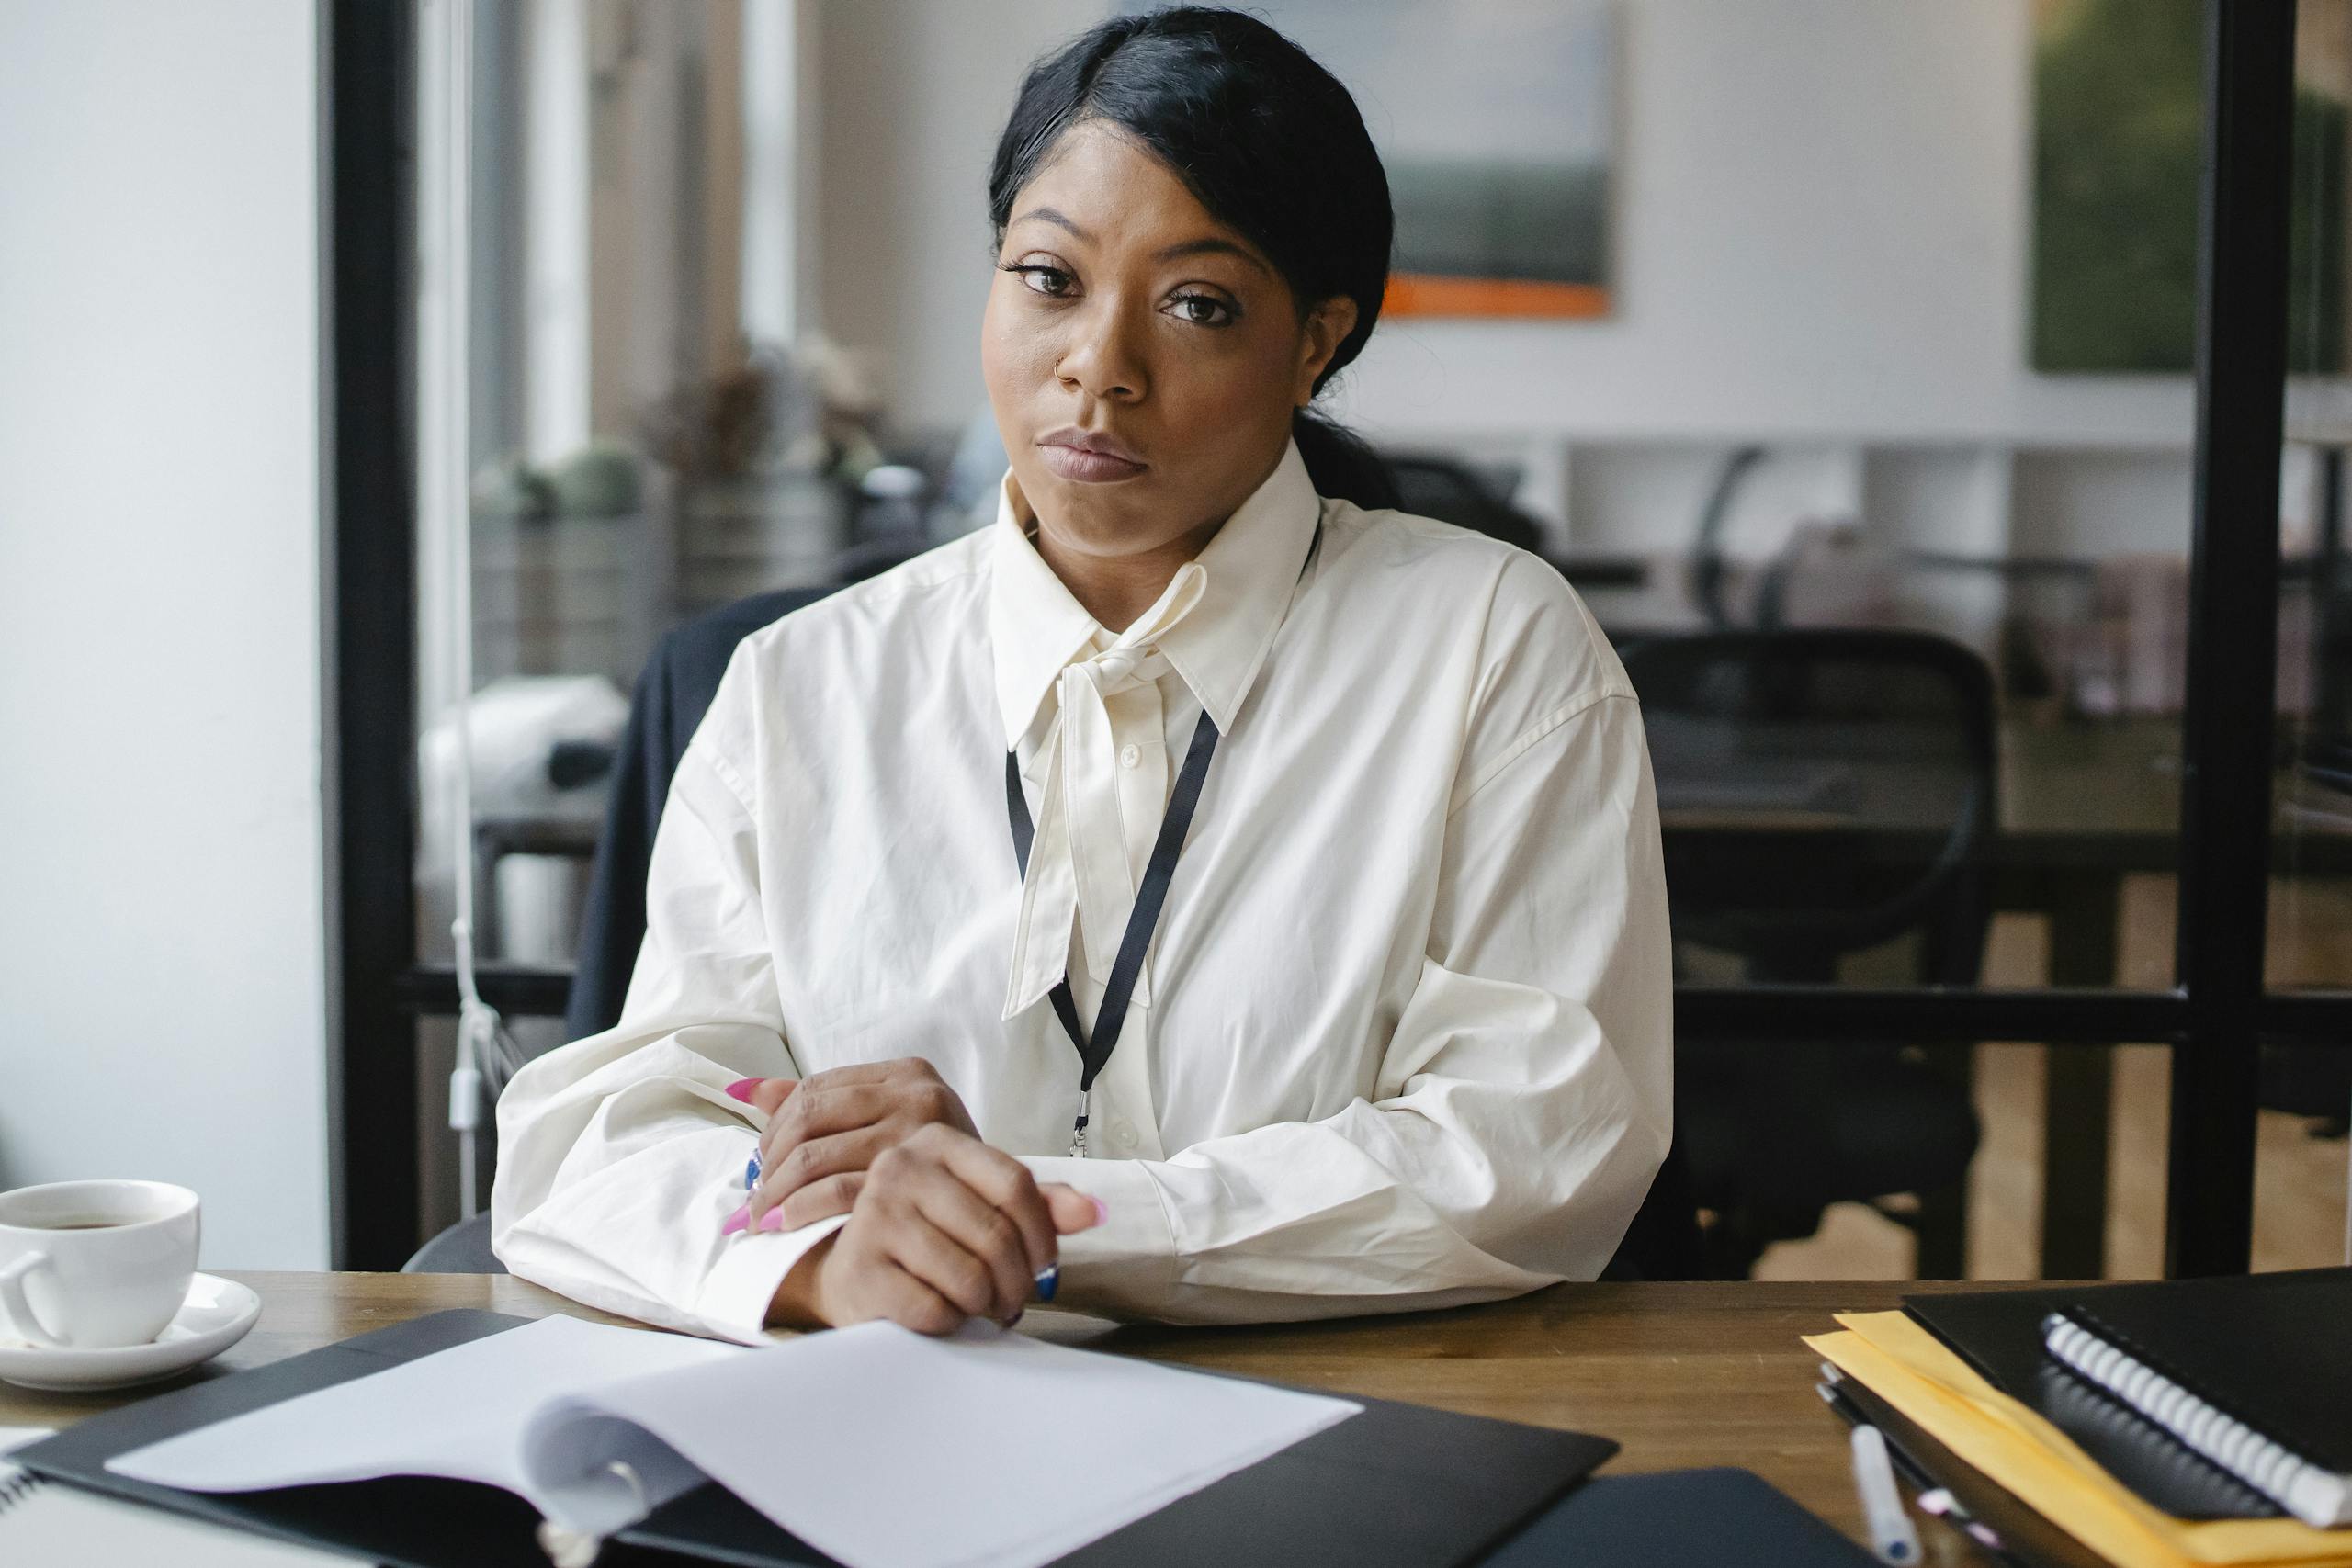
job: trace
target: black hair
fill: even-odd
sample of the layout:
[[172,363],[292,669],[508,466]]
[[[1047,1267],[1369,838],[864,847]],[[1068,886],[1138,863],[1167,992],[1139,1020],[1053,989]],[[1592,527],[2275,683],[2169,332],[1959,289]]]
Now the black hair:
[[[1032,65],[999,141],[989,176],[989,213],[1000,247],[1013,201],[1069,127],[1091,118],[1115,126],[1162,161],[1212,215],[1257,246],[1288,284],[1303,313],[1325,299],[1346,295],[1357,307],[1356,321],[1314,384],[1316,393],[1357,355],[1376,324],[1389,270],[1395,220],[1385,170],[1348,89],[1297,46],[1261,19],[1226,8],[1182,6],[1108,19]],[[1300,408],[1294,414],[1293,434],[1317,491],[1371,509],[1397,505],[1397,491],[1386,466],[1363,440],[1328,419]]]

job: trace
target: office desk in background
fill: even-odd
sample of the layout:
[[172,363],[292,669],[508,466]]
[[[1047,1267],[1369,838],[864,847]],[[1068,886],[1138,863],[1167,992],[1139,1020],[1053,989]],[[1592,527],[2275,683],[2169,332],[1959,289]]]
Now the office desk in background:
[[[2048,985],[2057,987],[2109,987],[2117,985],[2123,884],[2132,874],[2173,874],[2177,865],[2181,791],[2178,719],[2157,717],[2045,722],[2010,714],[2001,719],[1998,737],[1997,828],[1990,845],[1995,909],[2044,916],[2049,923]],[[2045,1084],[2041,1273],[2047,1279],[2097,1279],[2105,1272],[2112,1058],[2103,1048],[2052,1048]],[[2352,878],[2352,830],[2308,811],[2289,815],[2307,788],[2291,775],[2281,775],[2281,815],[2274,852],[2274,874]],[[1836,830],[1843,824],[1832,814],[1794,810],[1755,810],[1713,802],[1703,810],[1663,812],[1662,829],[1670,836]]]
[[[1991,844],[1996,908],[2045,916],[2051,931],[2047,983],[2057,987],[2105,987],[2116,985],[2123,881],[2134,874],[2171,874],[2177,865],[2180,795],[2178,720],[2167,716],[2046,721],[2014,713],[2002,716],[1998,733],[1997,829]],[[2112,1054],[2101,1049],[2061,1047],[2051,1050],[2045,1089],[2041,1275],[2049,1280],[2099,1278],[2105,1272]],[[479,836],[484,887],[495,889],[497,862],[516,852],[587,859],[594,854],[600,820],[575,809],[545,817],[484,819]],[[1818,830],[1840,826],[1834,816],[1738,805],[1734,790],[1704,809],[1664,812],[1661,825],[1668,835]],[[2273,863],[2280,874],[2352,878],[2352,826],[2333,827],[2308,812],[2283,821]],[[564,970],[530,976],[547,989],[546,1010],[560,1011]],[[494,934],[500,917],[492,896],[477,921]],[[2281,795],[2293,800],[2297,782],[2284,778]]]
[[[1733,1465],[1755,1471],[1851,1538],[1866,1542],[1850,1472],[1846,1428],[1815,1394],[1817,1361],[1798,1337],[1830,1330],[1834,1312],[1892,1309],[1910,1285],[1880,1282],[1770,1283],[1567,1284],[1514,1301],[1441,1313],[1310,1324],[1215,1329],[1125,1328],[1045,1309],[1031,1312],[1023,1329],[1057,1341],[1328,1390],[1605,1435],[1623,1445],[1603,1473]],[[265,1310],[254,1333],[212,1365],[224,1371],[255,1366],[444,1308],[474,1307],[534,1317],[564,1312],[598,1321],[616,1321],[506,1275],[237,1273],[261,1294]],[[0,1383],[0,1426],[63,1426],[155,1390],[87,1395],[45,1393]],[[1986,1561],[1958,1532],[1922,1517],[1928,1563]]]

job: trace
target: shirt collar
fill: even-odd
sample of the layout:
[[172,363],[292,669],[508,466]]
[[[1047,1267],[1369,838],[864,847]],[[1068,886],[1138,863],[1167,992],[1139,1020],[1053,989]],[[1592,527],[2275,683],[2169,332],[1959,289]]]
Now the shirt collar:
[[[1193,563],[1204,577],[1203,600],[1156,644],[1222,733],[1229,730],[1286,613],[1320,513],[1320,502],[1295,444],[1292,442],[1272,473],[1233,513]],[[1026,505],[1010,469],[1000,484],[989,612],[997,690],[1008,750],[1028,731],[1060,671],[1098,638],[1113,640],[1046,565],[1025,533]],[[1156,613],[1148,611],[1137,625],[1149,624]],[[1181,573],[1169,592],[1183,588]]]

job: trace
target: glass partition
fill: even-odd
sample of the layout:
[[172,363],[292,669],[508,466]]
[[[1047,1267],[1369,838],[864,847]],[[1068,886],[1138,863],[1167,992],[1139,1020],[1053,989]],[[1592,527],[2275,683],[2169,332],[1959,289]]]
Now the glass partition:
[[[1694,993],[1828,987],[1857,993],[2167,992],[2173,985],[2192,457],[2202,6],[2194,0],[1989,0],[1967,6],[1378,0],[1272,0],[1259,6],[1352,88],[1391,172],[1399,238],[1385,321],[1334,402],[1394,463],[1408,508],[1534,548],[1576,587],[1627,661],[1651,728],[1683,984]],[[1023,68],[1113,6],[897,0],[538,0],[472,7],[464,503],[424,529],[419,577],[419,955],[447,964],[457,878],[472,877],[480,961],[537,978],[506,1021],[523,1053],[560,1042],[561,1001],[640,673],[674,627],[878,572],[988,518],[1002,466],[978,375],[988,156]],[[1699,1168],[1718,1268],[1774,1273],[2153,1274],[2162,1269],[2167,1052],[2161,1046],[1969,1040],[1826,1027],[1810,1039],[1689,1034],[1681,1043],[1684,1151]],[[2281,717],[2297,751],[2277,914],[2280,984],[2344,985],[2321,818],[2337,700],[2333,668],[2343,442],[2316,412],[2287,453],[2290,560],[2281,640]],[[2337,369],[2344,328],[2340,5],[2308,3],[2295,320],[2307,376]],[[421,1024],[428,1172],[448,1165],[436,1119],[451,1029]],[[453,714],[472,714],[472,828],[457,848]]]
[[[2347,138],[2352,136],[2352,6],[2336,0],[2304,0],[2298,9],[2297,193],[2290,235],[2290,266],[2299,292],[2318,305],[2290,321],[2287,446],[2283,458],[2277,675],[2278,749],[2266,978],[2274,994],[2352,991],[2352,575],[2345,565],[2346,460],[2352,445],[2352,336],[2343,310],[2347,263]],[[2352,1019],[2328,1039],[2268,1042],[2261,1050],[2254,1251],[2256,1269],[2301,1268],[2352,1261],[2345,1206],[2352,1163],[2346,1134],[2352,1107]]]

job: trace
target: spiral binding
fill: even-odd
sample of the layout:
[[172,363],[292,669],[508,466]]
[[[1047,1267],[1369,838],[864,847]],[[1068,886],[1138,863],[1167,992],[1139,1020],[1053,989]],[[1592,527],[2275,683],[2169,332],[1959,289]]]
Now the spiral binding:
[[41,1478],[27,1471],[0,1467],[7,1472],[0,1474],[0,1515],[25,1501],[42,1484]]
[[2307,1479],[2318,1479],[2325,1473],[2072,1320],[2053,1313],[2043,1323],[2044,1346],[2054,1358],[2167,1430],[2185,1444],[2300,1517],[2306,1516],[2294,1495]]

